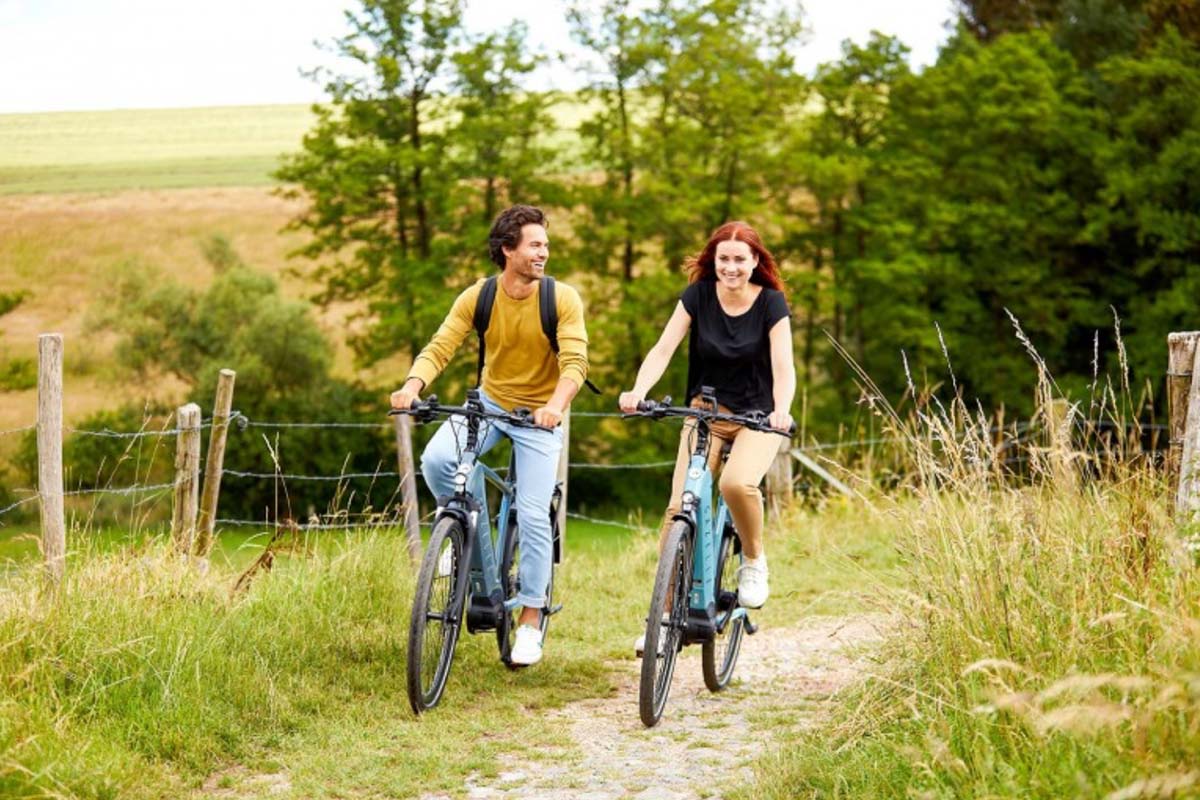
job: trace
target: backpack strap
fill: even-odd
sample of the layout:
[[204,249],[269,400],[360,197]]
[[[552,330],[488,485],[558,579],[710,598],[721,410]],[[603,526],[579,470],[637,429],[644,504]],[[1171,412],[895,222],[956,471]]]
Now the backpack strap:
[[478,339],[477,386],[481,385],[486,352],[485,334],[489,325],[497,289],[497,275],[492,275],[484,283],[478,296],[473,319],[474,326]]
[[[556,287],[554,278],[545,274],[540,281],[539,290],[539,312],[543,331],[549,341],[552,350],[556,356],[559,352],[557,333],[558,318],[556,300]],[[601,394],[600,390],[594,385],[590,379],[585,378],[585,384],[594,394]]]
[[557,338],[557,328],[558,320],[556,300],[556,285],[553,277],[544,274],[539,283],[539,311],[542,330],[549,341],[552,350],[556,356],[559,352],[559,346]]

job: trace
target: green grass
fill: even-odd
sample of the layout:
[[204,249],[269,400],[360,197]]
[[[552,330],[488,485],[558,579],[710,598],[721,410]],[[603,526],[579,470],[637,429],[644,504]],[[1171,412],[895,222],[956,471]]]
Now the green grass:
[[967,430],[956,406],[957,423],[937,423],[943,412],[929,411],[933,430],[918,436],[913,468],[920,477],[915,485],[880,503],[881,514],[892,521],[902,557],[900,579],[880,585],[877,598],[895,613],[895,634],[860,686],[840,697],[831,718],[758,762],[755,782],[733,795],[742,800],[797,798],[1106,798],[1111,799],[1200,797],[1200,579],[1171,516],[1172,495],[1164,476],[1134,450],[1128,460],[1094,440],[1069,453],[1040,441],[1005,444],[1029,459],[1031,474],[1014,483],[987,465],[997,443],[989,430]]
[[271,183],[270,172],[277,166],[279,154],[297,150],[302,136],[314,121],[308,105],[270,105],[202,108],[131,110],[0,115],[0,194],[44,193],[226,186],[257,186]]
[[[552,623],[545,663],[516,673],[499,664],[492,635],[463,636],[443,704],[419,721],[409,712],[403,686],[405,638],[413,577],[400,539],[388,530],[314,539],[311,552],[284,557],[241,598],[228,594],[237,570],[219,558],[203,577],[175,561],[161,545],[100,546],[99,537],[72,554],[66,583],[56,595],[41,591],[33,572],[16,575],[0,594],[0,795],[157,798],[224,788],[243,791],[281,771],[290,785],[283,797],[412,797],[424,791],[461,791],[465,775],[492,775],[524,759],[580,757],[567,732],[568,722],[539,713],[574,700],[606,696],[615,690],[612,660],[631,659],[630,646],[646,611],[657,537],[572,521],[555,592],[566,608]],[[790,624],[828,599],[832,609],[867,604],[876,584],[856,554],[888,549],[888,530],[865,525],[860,511],[840,507],[821,513],[797,514],[769,534],[776,599],[762,618],[766,624]]]
[[[279,165],[279,156],[299,150],[302,137],[316,121],[308,104],[13,114],[0,114],[0,195],[221,187],[254,187],[274,184],[271,174]],[[570,95],[545,97],[558,128],[549,137],[550,146],[565,153],[568,162],[578,154],[577,126],[596,107]],[[571,169],[570,162],[558,166]]]

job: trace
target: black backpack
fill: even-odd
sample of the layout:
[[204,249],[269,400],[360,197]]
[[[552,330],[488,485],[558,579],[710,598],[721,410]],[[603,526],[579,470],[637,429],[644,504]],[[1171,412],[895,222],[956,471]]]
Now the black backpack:
[[[473,321],[479,344],[477,371],[477,385],[481,384],[486,352],[485,333],[489,325],[498,285],[498,276],[492,275],[484,283],[478,296]],[[542,329],[555,355],[559,354],[559,346],[557,338],[557,326],[558,322],[555,281],[553,277],[543,276],[539,283],[539,313]],[[586,385],[597,395],[600,391],[589,379],[585,379]]]

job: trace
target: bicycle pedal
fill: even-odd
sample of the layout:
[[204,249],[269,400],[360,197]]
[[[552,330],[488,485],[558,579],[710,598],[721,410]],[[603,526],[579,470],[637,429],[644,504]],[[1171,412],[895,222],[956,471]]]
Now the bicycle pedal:
[[553,615],[561,612],[563,608],[563,604],[555,604],[548,609],[548,615]]

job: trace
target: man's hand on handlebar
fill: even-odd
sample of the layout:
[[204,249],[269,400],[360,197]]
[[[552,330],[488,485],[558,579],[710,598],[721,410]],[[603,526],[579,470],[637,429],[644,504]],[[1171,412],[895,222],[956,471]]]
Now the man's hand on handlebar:
[[424,388],[424,384],[420,379],[414,378],[410,378],[401,389],[393,392],[390,396],[390,403],[392,408],[400,410],[407,410],[411,408],[414,402],[420,402],[419,392]]
[[552,429],[558,426],[563,420],[563,412],[550,406],[543,406],[534,411],[532,417],[532,421],[537,425],[543,428]]

